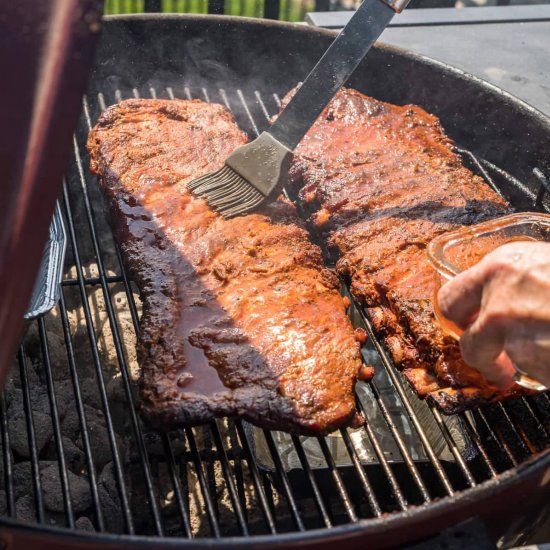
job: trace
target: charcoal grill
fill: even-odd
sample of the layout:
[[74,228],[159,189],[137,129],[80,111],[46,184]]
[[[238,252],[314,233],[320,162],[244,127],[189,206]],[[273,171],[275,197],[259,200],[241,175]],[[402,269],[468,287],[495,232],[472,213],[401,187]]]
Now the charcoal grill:
[[[127,97],[197,98],[222,103],[232,110],[242,128],[254,138],[278,109],[280,98],[303,77],[335,35],[326,31],[280,23],[224,17],[156,15],[107,18],[74,143],[73,159],[67,171],[61,200],[69,241],[60,305],[49,316],[37,320],[22,344],[0,400],[0,427],[5,504],[0,523],[0,541],[18,548],[40,543],[43,548],[142,547],[234,547],[308,546],[319,548],[339,543],[349,547],[387,548],[424,539],[474,517],[476,529],[486,529],[493,540],[504,546],[524,541],[547,516],[550,490],[550,398],[546,395],[518,399],[447,418],[412,394],[373,333],[368,318],[357,304],[352,309],[352,321],[370,333],[364,355],[379,366],[375,381],[358,387],[358,403],[369,419],[361,430],[344,429],[331,438],[296,438],[252,427],[239,420],[220,420],[201,427],[164,434],[155,433],[140,421],[135,411],[135,361],[132,355],[134,333],[138,330],[140,304],[107,225],[95,179],[90,175],[84,146],[89,129],[105,107]],[[351,85],[382,100],[398,103],[413,102],[440,116],[449,134],[460,144],[464,161],[521,210],[547,209],[550,138],[550,122],[535,110],[490,85],[440,63],[380,44],[353,76]]]

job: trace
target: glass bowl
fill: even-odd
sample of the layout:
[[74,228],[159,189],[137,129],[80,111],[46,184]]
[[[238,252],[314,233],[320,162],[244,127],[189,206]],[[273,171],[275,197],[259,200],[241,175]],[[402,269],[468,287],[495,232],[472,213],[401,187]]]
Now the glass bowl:
[[[513,241],[543,241],[550,242],[550,215],[538,213],[517,213],[476,225],[463,227],[457,230],[440,235],[431,241],[427,248],[428,256],[436,272],[435,296],[433,301],[435,314],[444,332],[458,341],[463,331],[457,326],[442,315],[437,302],[437,294],[441,286],[458,274],[479,262],[484,256],[498,247]],[[516,372],[514,379],[519,385],[529,389],[538,391],[547,389],[544,385],[524,373],[518,366],[514,365]]]

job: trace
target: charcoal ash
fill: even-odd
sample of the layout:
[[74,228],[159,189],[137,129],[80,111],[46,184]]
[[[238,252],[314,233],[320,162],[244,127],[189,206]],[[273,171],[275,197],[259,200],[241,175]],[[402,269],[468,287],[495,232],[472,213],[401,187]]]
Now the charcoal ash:
[[[10,440],[10,444],[13,451],[19,456],[23,458],[27,458],[31,457],[31,450],[29,446],[29,441],[25,416],[18,415],[9,419],[8,426],[11,435]],[[49,443],[53,435],[53,428],[51,422],[51,418],[47,415],[36,411],[33,415],[35,438],[35,442],[39,455]]]
[[[23,461],[13,465],[12,473],[12,477],[14,489],[14,495],[16,500],[25,495],[34,492],[32,465],[30,461]],[[39,468],[40,472],[53,466],[57,466],[57,461],[51,461],[43,460],[39,462]]]
[[[101,411],[88,405],[84,405],[84,414],[86,419],[88,436],[93,456],[94,464],[97,470],[101,470],[106,464],[112,460],[112,452],[108,433],[104,415]],[[77,449],[84,453],[84,444],[81,435],[81,428],[80,421],[77,409],[75,408],[68,411],[63,423],[62,430],[64,434],[68,438],[73,442]],[[126,434],[117,436],[117,447],[121,455],[125,456],[127,452]]]
[[112,462],[107,464],[101,473],[98,486],[98,492],[106,528],[111,532],[118,533],[124,532],[125,524],[117,483],[114,473],[114,466]]
[[[87,299],[90,309],[94,331],[94,342],[101,362],[106,384],[112,379],[120,377],[119,359],[123,359],[128,367],[131,380],[135,382],[139,377],[139,369],[136,357],[136,341],[135,330],[124,285],[120,283],[116,283],[109,286],[109,296],[115,320],[119,328],[121,343],[123,350],[123,357],[119,358],[111,330],[111,322],[108,315],[106,301],[103,289],[99,285],[87,289]],[[94,379],[97,388],[97,381],[92,351],[92,346],[79,292],[74,289],[66,295],[69,310],[67,314],[80,377]],[[83,267],[85,277],[99,277],[99,272],[95,263]],[[76,268],[72,268],[69,273],[70,278],[77,278]],[[109,277],[120,275],[114,271],[108,270],[105,276]],[[134,301],[139,309],[139,296],[134,292]]]
[[[52,439],[53,435],[53,426],[51,416],[50,400],[45,386],[38,384],[33,385],[29,384],[29,390],[36,447],[39,454],[45,449]],[[7,412],[11,448],[20,457],[27,458],[31,456],[24,403],[23,391],[15,388],[12,393]],[[64,417],[71,399],[69,385],[66,380],[56,385],[57,409],[60,420]],[[34,367],[28,367],[26,372],[32,372]]]
[[[27,427],[27,421],[21,393],[12,400],[8,409],[8,428],[10,436],[10,446],[15,455],[26,460],[31,457],[31,450],[29,446],[29,435]],[[39,455],[45,449],[50,442],[53,436],[53,428],[50,415],[47,412],[37,409],[32,411],[32,417],[34,429],[35,446]],[[36,403],[36,400],[31,399],[31,403]]]
[[[63,332],[58,314],[54,314],[46,325],[46,335],[52,376],[62,437],[61,441],[66,464],[73,512],[80,515],[78,529],[94,531],[91,493],[81,431],[80,419],[75,404],[74,386],[69,367]],[[58,451],[54,433],[44,360],[37,323],[31,323],[25,341],[25,354],[23,361],[32,412],[42,495],[47,523],[66,525],[65,504],[59,472]],[[83,400],[88,433],[95,469],[99,474],[98,491],[107,529],[123,533],[125,526],[121,513],[117,487],[112,474],[112,454],[95,371],[90,360],[78,365],[80,380],[79,386]],[[4,396],[6,404],[17,518],[33,523],[37,521],[31,458],[24,402],[24,395],[19,362],[15,360],[6,381]],[[69,314],[72,329],[73,345],[82,351],[89,345],[88,335],[79,329],[83,315],[74,311]],[[119,453],[124,460],[127,454],[126,433],[116,434]],[[5,514],[6,491],[0,488],[0,513]],[[4,487],[4,461],[0,459],[0,487]],[[114,365],[108,381],[114,379],[117,372]],[[121,383],[120,376],[115,383]]]
[[[76,407],[69,410],[64,418],[61,426],[63,435],[70,439],[71,441],[75,442],[78,437],[80,433],[80,422],[77,408]],[[86,415],[86,409],[85,412]]]
[[15,506],[17,519],[22,521],[29,522],[36,522],[37,517],[35,504],[33,495],[27,493],[21,496],[16,502]]
[[[20,369],[18,360],[16,359],[13,363],[8,373],[4,387],[4,397],[7,406],[15,399],[22,402],[22,389]],[[26,367],[26,374],[30,386],[38,387],[41,383],[40,378],[29,356],[25,354],[22,359]]]
[[[41,473],[41,481],[44,504],[49,511],[61,513],[65,511],[65,506],[59,470],[59,466],[56,464],[44,469]],[[92,503],[89,482],[85,479],[69,471],[67,474],[72,505],[74,513],[80,513],[84,512],[90,508]]]
[[[29,493],[24,495],[18,499],[15,504],[17,520],[27,522],[37,523],[37,513],[35,500],[33,494]],[[55,526],[67,526],[67,520],[65,514],[61,513],[56,513],[45,510],[44,513],[44,519],[45,523]]]
[[[48,324],[45,329],[48,348],[49,359],[53,380],[65,380],[68,378],[67,367],[67,355],[63,336],[62,332],[55,326]],[[28,358],[27,365],[32,365],[34,371],[38,374],[44,383],[45,380],[45,372],[43,364],[42,344],[39,333],[38,323],[32,323],[29,327],[25,339],[25,348]],[[34,373],[28,372],[29,382],[31,386],[35,384]]]
[[[2,444],[0,442],[0,489],[5,489],[5,473],[4,458],[3,460],[4,454],[4,448]],[[7,453],[11,462],[12,464],[13,462],[13,454],[10,447]]]
[[86,516],[80,516],[75,522],[75,528],[78,530],[91,532],[95,531],[95,528],[93,522]]
[[84,404],[94,409],[100,410],[102,406],[101,398],[99,390],[95,378],[86,378],[82,380],[81,387],[81,393]]
[[[110,441],[104,416],[100,411],[91,407],[85,406],[85,410],[87,425],[87,431],[93,455],[94,462],[96,469],[100,470],[113,459]],[[117,437],[117,446],[119,453],[123,457],[127,454],[126,445],[124,437]],[[84,451],[84,446],[81,435],[80,427],[79,426],[78,434],[74,441],[76,446]]]
[[[17,499],[33,491],[33,480],[31,462],[29,461],[23,461],[12,466],[12,479],[14,490],[14,498]],[[51,462],[51,464],[55,464],[55,462]]]
[[[111,297],[117,323],[121,329],[121,341],[132,388],[130,399],[124,385],[101,287],[88,288],[87,298],[93,314],[94,339],[100,359],[115,436],[133,521],[137,533],[152,535],[156,532],[148,489],[143,472],[143,456],[136,443],[129,408],[135,401],[139,371],[135,354],[135,333],[124,288],[119,283],[110,285]],[[75,363],[96,478],[100,509],[106,531],[121,534],[127,530],[113,458],[84,311],[77,287],[65,287],[65,294],[70,336],[75,355]],[[83,531],[95,530],[97,520],[90,487],[88,463],[82,438],[82,430],[59,310],[54,310],[44,321],[62,441],[76,528]],[[68,523],[59,472],[58,443],[54,435],[47,381],[47,375],[37,323],[32,323],[26,337],[24,363],[35,429],[45,523],[65,527]],[[27,427],[19,363],[15,360],[3,391],[8,419],[17,518],[32,523],[37,523],[35,494],[28,442]],[[173,536],[185,536],[180,507],[176,497],[171,471],[168,466],[163,436],[142,423],[143,438],[150,463],[155,497],[161,513],[165,534]],[[201,488],[189,455],[190,451],[183,432],[170,434],[176,471],[183,497],[187,504],[193,536],[212,536]],[[234,524],[234,512],[221,469],[218,464],[209,469],[209,483],[215,485],[214,496],[219,501],[220,523],[227,532],[238,534],[238,528]],[[213,460],[214,452],[209,427],[195,429],[197,448],[206,461]],[[253,503],[253,487],[248,479],[245,491],[251,504],[249,515],[252,524],[262,522],[260,510]],[[0,493],[0,514],[7,514],[2,460],[0,460]],[[85,267],[86,276],[98,276],[97,267]],[[220,424],[223,433],[228,426]]]
[[[65,460],[67,467],[71,472],[79,475],[83,475],[85,470],[86,462],[85,454],[73,441],[73,440],[65,436],[62,436],[62,442]],[[51,460],[56,461],[57,457],[57,451],[55,443],[52,440],[44,457],[47,460]]]

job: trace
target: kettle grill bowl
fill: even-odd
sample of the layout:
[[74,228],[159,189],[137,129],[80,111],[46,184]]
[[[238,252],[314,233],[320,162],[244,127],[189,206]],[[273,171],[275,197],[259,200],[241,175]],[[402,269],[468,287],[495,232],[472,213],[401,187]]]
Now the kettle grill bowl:
[[[71,548],[76,541],[84,548],[125,548],[147,546],[160,548],[204,546],[232,548],[284,546],[330,547],[338,543],[350,548],[389,548],[423,539],[474,516],[481,519],[493,538],[506,545],[519,543],[549,514],[550,453],[545,449],[550,441],[550,414],[535,410],[538,402],[524,401],[519,406],[533,416],[539,439],[534,439],[508,409],[474,413],[487,423],[495,445],[484,443],[470,423],[473,417],[461,416],[487,473],[480,475],[453,444],[453,436],[437,411],[427,409],[456,463],[443,465],[424,442],[433,473],[424,486],[424,471],[405,450],[403,466],[422,493],[423,486],[428,498],[408,499],[397,490],[391,514],[382,509],[365,519],[348,512],[348,520],[330,528],[304,525],[293,493],[295,480],[292,472],[285,472],[276,450],[272,453],[276,469],[273,475],[260,470],[241,423],[235,422],[240,443],[239,449],[225,448],[217,425],[210,427],[229,491],[234,498],[242,533],[246,535],[246,512],[239,507],[238,487],[229,479],[239,460],[247,463],[258,489],[264,479],[287,500],[297,526],[289,532],[277,532],[276,522],[266,520],[268,534],[248,536],[226,536],[216,525],[214,495],[208,492],[208,471],[206,477],[191,428],[183,430],[189,449],[189,461],[195,466],[204,495],[206,512],[213,526],[213,536],[206,539],[163,538],[162,513],[155,501],[155,464],[144,436],[146,429],[131,411],[130,422],[146,484],[157,536],[137,534],[128,528],[123,536],[106,531],[94,534],[38,523],[27,523],[8,517],[0,518],[0,539],[25,547],[40,541],[44,547]],[[128,96],[197,97],[228,103],[242,128],[252,136],[265,127],[280,98],[301,81],[335,36],[332,32],[297,25],[233,17],[154,15],[106,17],[81,123],[75,137],[75,157],[64,193],[64,210],[73,251],[67,258],[67,269],[75,265],[79,275],[73,279],[67,276],[62,286],[61,319],[68,314],[64,292],[78,287],[85,297],[89,285],[100,285],[107,297],[112,283],[124,283],[135,325],[138,311],[132,303],[130,283],[122,270],[119,280],[108,275],[102,257],[101,235],[94,217],[102,208],[95,200],[95,183],[86,170],[87,157],[83,150],[87,131],[103,107]],[[536,110],[495,87],[449,66],[399,49],[378,44],[354,74],[348,85],[379,99],[397,104],[414,103],[439,116],[446,131],[465,151],[465,158],[519,210],[545,209],[546,200],[543,174],[550,174],[550,121]],[[343,498],[344,507],[356,499],[367,501],[368,492],[358,498],[345,483],[347,471],[332,464],[327,446],[327,470],[335,485],[327,495],[316,474],[305,468],[305,482],[310,483],[318,503],[331,498]],[[99,277],[86,279],[82,273],[82,251],[78,250],[79,224],[70,205],[79,193],[85,197],[83,211],[90,227],[92,247],[98,262]],[[416,414],[416,396],[410,396],[379,343],[374,344],[420,439],[426,438],[425,429]],[[75,389],[76,405],[80,410],[76,357],[68,334],[64,336]],[[389,484],[399,484],[398,466],[388,464],[382,453],[376,476],[388,476]],[[129,404],[133,396],[123,351],[117,355]],[[55,409],[55,388],[47,359],[45,365],[52,413]],[[506,430],[513,432],[523,450],[518,454],[507,449]],[[3,450],[10,447],[5,410],[0,410]],[[47,334],[43,320],[37,321],[44,355],[48,355]],[[172,440],[164,439],[167,462],[174,474]],[[500,446],[502,454],[511,453],[505,467],[488,450]],[[498,415],[516,420],[504,429],[490,419]],[[113,310],[108,312],[114,339],[120,339]],[[104,387],[101,358],[95,358],[100,387]],[[22,386],[26,386],[24,350],[20,354]],[[52,414],[56,444],[61,439],[58,420]],[[121,476],[119,486],[123,508],[128,506]],[[369,487],[360,473],[362,466],[355,462],[359,483]],[[6,475],[11,467],[10,453],[4,452]],[[371,387],[380,408],[385,406],[375,386]],[[108,397],[102,403],[105,415],[110,418]],[[265,435],[269,449],[276,445],[268,431]],[[87,305],[87,324],[91,324],[93,313]],[[122,460],[114,450],[115,465]],[[88,459],[95,451],[87,448]]]

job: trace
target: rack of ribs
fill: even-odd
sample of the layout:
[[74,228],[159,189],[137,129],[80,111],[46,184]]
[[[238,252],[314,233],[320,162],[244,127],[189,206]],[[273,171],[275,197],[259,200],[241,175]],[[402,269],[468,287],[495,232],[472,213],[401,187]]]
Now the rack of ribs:
[[186,182],[220,167],[231,151],[247,141],[228,111],[221,106],[198,101],[129,99],[104,111],[88,139],[92,171],[99,175],[100,186],[107,199],[113,229],[126,266],[139,289],[143,307],[137,346],[140,368],[140,412],[154,427],[166,429],[203,423],[220,416],[238,416],[262,427],[284,430],[298,434],[324,434],[342,425],[361,421],[356,412],[354,386],[359,374],[368,379],[373,375],[372,369],[361,366],[359,346],[345,311],[345,304],[338,291],[337,276],[323,266],[321,250],[311,242],[291,203],[281,198],[261,212],[229,220],[214,213],[204,201],[187,192]]
[[500,390],[463,362],[457,343],[444,335],[434,316],[433,303],[435,279],[425,251],[426,246],[433,237],[463,225],[470,225],[509,213],[511,207],[485,181],[464,167],[436,117],[413,105],[397,106],[381,102],[353,90],[341,90],[299,146],[291,173],[293,189],[311,217],[313,231],[327,243],[329,252],[338,258],[337,271],[350,281],[352,294],[368,311],[374,330],[384,342],[394,361],[419,396],[428,398],[444,412],[451,414],[473,406],[505,398],[523,392],[517,385],[506,391]]

